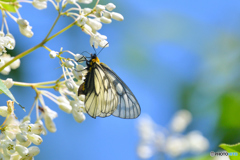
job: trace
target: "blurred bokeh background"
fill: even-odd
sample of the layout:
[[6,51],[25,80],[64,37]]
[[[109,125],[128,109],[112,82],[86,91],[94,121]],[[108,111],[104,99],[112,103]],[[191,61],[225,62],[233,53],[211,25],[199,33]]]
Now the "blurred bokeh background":
[[[189,152],[177,157],[172,156],[165,151],[155,151],[146,158],[155,159],[165,158],[173,159],[201,157],[210,158],[205,156],[211,151],[218,151],[220,142],[233,144],[240,141],[240,124],[239,120],[240,108],[240,1],[236,0],[225,1],[221,0],[201,0],[196,1],[184,0],[180,1],[158,0],[141,1],[135,0],[128,1],[106,0],[101,0],[100,4],[114,3],[117,7],[115,11],[121,13],[125,18],[123,22],[114,21],[109,25],[103,25],[100,33],[106,35],[110,44],[99,56],[100,60],[113,69],[124,81],[134,93],[140,104],[142,113],[138,119],[126,120],[114,117],[93,119],[86,114],[86,121],[80,124],[74,121],[73,117],[60,110],[57,105],[46,99],[46,104],[59,115],[55,120],[57,128],[57,133],[49,133],[43,137],[43,143],[39,146],[41,151],[39,155],[35,157],[36,160],[41,159],[51,160],[58,159],[74,159],[105,160],[109,159],[122,160],[140,159],[138,151],[141,140],[138,129],[141,118],[149,116],[161,131],[171,129],[170,124],[176,112],[183,109],[188,110],[191,114],[191,121],[187,127],[181,134],[183,135],[196,130],[210,142],[205,152],[198,154]],[[16,55],[37,44],[43,39],[58,14],[49,2],[47,9],[40,11],[34,8],[29,4],[24,4],[20,11],[23,18],[28,20],[33,28],[34,36],[30,39],[21,35],[17,25],[9,17],[8,22],[10,30],[16,40],[16,49],[11,54]],[[9,76],[0,76],[3,80],[10,76],[14,81],[31,82],[39,82],[57,79],[62,73],[58,59],[49,59],[49,53],[44,49],[39,49],[22,59],[20,68],[11,72]],[[75,53],[85,51],[94,52],[89,43],[89,37],[76,26],[46,44],[51,49],[58,50],[62,47]],[[11,90],[17,100],[29,111],[35,96],[33,89],[14,86]],[[60,30],[72,21],[69,17],[63,17],[59,22],[53,32]],[[26,114],[16,105],[16,113],[20,119]],[[0,106],[6,105],[7,96],[1,95]]]

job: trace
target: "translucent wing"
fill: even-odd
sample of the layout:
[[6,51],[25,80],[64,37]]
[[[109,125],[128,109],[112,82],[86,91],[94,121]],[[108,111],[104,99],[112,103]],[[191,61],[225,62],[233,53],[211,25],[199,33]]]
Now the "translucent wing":
[[[86,77],[85,84],[85,88],[83,92],[85,95],[85,107],[86,111],[91,117],[96,118],[97,116],[101,117],[105,117],[109,116],[115,111],[117,106],[118,98],[115,88],[111,82],[110,78],[106,75],[101,66],[96,63],[94,63],[88,73]],[[84,87],[80,87],[81,90]]]
[[140,115],[141,111],[140,106],[137,100],[131,91],[125,83],[117,76],[115,72],[110,69],[106,64],[102,63],[101,62],[101,67],[103,68],[105,73],[108,78],[108,80],[110,80],[115,87],[117,95],[118,95],[118,102],[116,110],[111,114],[113,115],[122,118],[127,119],[131,119],[136,118]]

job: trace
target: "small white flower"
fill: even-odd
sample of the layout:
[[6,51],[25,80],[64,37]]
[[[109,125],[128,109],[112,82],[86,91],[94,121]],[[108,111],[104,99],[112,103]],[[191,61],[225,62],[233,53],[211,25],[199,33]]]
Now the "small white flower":
[[13,50],[15,46],[16,43],[14,38],[12,34],[8,33],[7,34],[4,39],[4,43],[5,47],[11,50]]
[[36,8],[40,10],[47,8],[47,2],[46,1],[38,0],[33,0],[32,3],[32,5]]
[[50,58],[55,58],[56,57],[58,52],[54,51],[50,51],[50,55],[49,53]]
[[92,2],[92,0],[78,0],[79,3],[83,3],[88,4]]
[[113,19],[117,20],[118,21],[123,21],[124,19],[124,18],[120,13],[112,12],[111,14]]
[[42,142],[43,141],[41,137],[38,135],[32,133],[28,133],[27,136],[27,137],[30,141],[36,145],[40,145]]
[[117,7],[112,3],[108,3],[106,6],[106,9],[110,11],[111,11]]
[[33,33],[31,29],[33,28],[30,26],[29,27],[29,22],[26,20],[22,19],[18,18],[20,19],[17,19],[17,23],[18,23],[20,31],[23,35],[29,38],[31,38],[33,35]]
[[93,46],[93,44],[95,48],[98,48],[98,46],[103,47],[108,47],[109,46],[107,40],[106,42],[107,37],[104,35],[99,34],[101,33],[96,32],[95,36],[91,36],[90,41],[90,45]]
[[75,120],[75,121],[79,123],[83,122],[86,118],[84,114],[83,115],[84,103],[81,101],[77,100],[75,101],[71,101],[70,104],[72,107],[72,113]]
[[77,25],[80,27],[85,24],[86,24],[87,20],[88,20],[87,17],[86,17],[82,15],[80,15],[78,20],[77,21]]

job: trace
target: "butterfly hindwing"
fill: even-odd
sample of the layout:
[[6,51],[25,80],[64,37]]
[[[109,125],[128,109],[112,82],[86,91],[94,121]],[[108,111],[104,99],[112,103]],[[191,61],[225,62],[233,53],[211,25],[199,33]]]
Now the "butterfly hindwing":
[[141,111],[140,106],[137,100],[131,91],[125,83],[117,76],[115,72],[110,69],[106,64],[102,63],[100,64],[104,71],[104,72],[106,75],[111,81],[115,88],[116,92],[118,96],[118,102],[116,110],[111,114],[114,115],[114,116],[126,119],[131,119],[136,118],[140,115]]

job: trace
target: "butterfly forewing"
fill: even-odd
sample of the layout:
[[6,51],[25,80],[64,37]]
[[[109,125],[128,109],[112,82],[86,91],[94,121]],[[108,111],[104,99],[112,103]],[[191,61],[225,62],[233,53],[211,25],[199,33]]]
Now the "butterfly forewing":
[[91,117],[96,118],[97,116],[102,117],[110,116],[113,113],[117,106],[118,98],[113,84],[111,84],[111,81],[108,76],[106,76],[105,72],[104,72],[102,67],[96,63],[94,63],[91,67],[91,71],[87,74],[85,82],[85,107],[86,111]]

